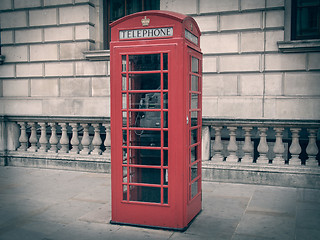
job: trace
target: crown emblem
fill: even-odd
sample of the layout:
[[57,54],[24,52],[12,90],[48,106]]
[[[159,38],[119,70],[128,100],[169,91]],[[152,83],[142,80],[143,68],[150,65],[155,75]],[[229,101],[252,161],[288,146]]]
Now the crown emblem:
[[150,22],[150,19],[145,16],[143,19],[141,19],[142,26],[148,26]]

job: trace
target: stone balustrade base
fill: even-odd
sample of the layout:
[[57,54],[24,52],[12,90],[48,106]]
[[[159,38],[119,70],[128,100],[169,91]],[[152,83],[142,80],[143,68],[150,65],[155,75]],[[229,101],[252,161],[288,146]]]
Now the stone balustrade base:
[[210,161],[203,161],[202,168],[202,177],[203,181],[208,181],[223,182],[234,183],[257,184],[277,186],[309,188],[320,189],[320,170],[311,166],[293,166],[285,165],[277,166],[273,165],[267,166],[252,165],[248,166],[242,164],[220,163],[213,163]]
[[[267,166],[263,165],[247,165],[222,162],[224,163],[212,163],[212,161],[203,161],[202,168],[202,177],[203,181],[209,181],[235,183],[256,184],[289,187],[296,187],[320,189],[320,169],[309,166],[291,166],[287,165],[277,166],[273,165]],[[46,168],[67,170],[111,173],[111,163],[110,158],[102,155],[76,155],[72,158],[69,153],[65,155],[53,153],[22,153],[13,151],[8,154],[2,153],[0,155],[0,166],[7,166],[31,167],[40,168]]]
[[73,157],[71,157],[69,153],[64,156],[62,154],[48,153],[41,154],[39,153],[27,153],[9,152],[11,153],[6,155],[4,154],[0,155],[0,166],[15,166],[24,167],[45,168],[67,170],[81,171],[90,172],[111,173],[111,163],[110,158],[102,155],[88,155],[82,156],[78,154]]

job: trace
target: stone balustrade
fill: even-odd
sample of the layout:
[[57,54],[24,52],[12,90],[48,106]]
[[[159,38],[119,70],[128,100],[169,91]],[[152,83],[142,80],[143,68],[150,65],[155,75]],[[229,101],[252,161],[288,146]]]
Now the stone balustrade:
[[[299,187],[320,188],[319,148],[320,144],[320,121],[232,120],[204,119],[202,129],[202,179],[206,181],[214,181],[263,184]],[[90,117],[36,117],[0,116],[0,165],[38,167],[100,172],[110,173],[111,160],[110,155],[110,118]]]
[[[92,170],[104,171],[108,172],[110,168],[110,149],[111,145],[110,132],[110,122],[109,118],[92,117],[25,117],[13,116],[2,118],[2,129],[6,136],[6,144],[0,145],[0,152],[2,152],[4,165],[8,165],[49,167],[53,165],[56,167],[66,166],[67,169],[72,169],[81,162],[82,165],[81,170],[88,168]],[[98,165],[91,163],[99,163]]]
[[20,135],[18,140],[20,145],[16,150],[20,152],[30,152],[67,154],[94,155],[110,155],[110,124],[106,122],[100,121],[85,122],[78,120],[80,121],[48,121],[42,120],[44,121],[20,121],[16,122],[20,129]]
[[202,142],[202,159],[208,164],[218,164],[270,166],[306,166],[315,167],[319,166],[319,135],[320,123],[316,121],[312,122],[304,121],[271,121],[233,120],[215,120],[203,119]]

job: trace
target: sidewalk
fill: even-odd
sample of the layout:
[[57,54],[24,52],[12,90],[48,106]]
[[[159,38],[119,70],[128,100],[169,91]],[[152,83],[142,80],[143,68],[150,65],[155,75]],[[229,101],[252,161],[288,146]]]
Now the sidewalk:
[[0,239],[35,240],[86,239],[90,240],[105,239],[178,239],[265,240],[271,239],[288,240],[300,239],[305,240],[313,240],[320,239],[320,190],[304,189],[238,184],[203,182],[203,210],[185,233],[115,225],[109,224],[111,203],[110,198],[110,174],[41,169],[12,167],[0,167]]

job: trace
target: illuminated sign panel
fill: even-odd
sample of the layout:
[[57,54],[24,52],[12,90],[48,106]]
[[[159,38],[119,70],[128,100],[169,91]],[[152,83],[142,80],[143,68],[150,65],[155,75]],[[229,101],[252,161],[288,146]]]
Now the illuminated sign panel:
[[156,28],[142,29],[124,30],[120,30],[119,33],[119,38],[122,39],[130,39],[149,38],[169,37],[173,36],[173,27],[166,27],[164,28]]
[[197,45],[198,45],[198,37],[193,34],[187,30],[185,30],[185,38]]

